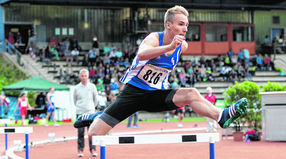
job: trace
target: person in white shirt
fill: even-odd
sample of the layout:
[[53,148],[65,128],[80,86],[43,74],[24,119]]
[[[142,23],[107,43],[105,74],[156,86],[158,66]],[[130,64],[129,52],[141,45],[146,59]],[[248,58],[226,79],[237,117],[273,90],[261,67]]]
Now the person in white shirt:
[[[97,90],[94,84],[93,84],[88,81],[89,77],[89,71],[85,69],[81,69],[83,70],[80,70],[79,77],[81,82],[75,86],[74,91],[73,97],[75,108],[76,106],[76,112],[77,116],[79,116],[83,114],[90,114],[95,113],[95,109],[98,103]],[[83,128],[78,128],[78,157],[83,157],[84,141],[84,131],[85,127],[81,127]],[[91,140],[89,140],[89,146],[92,157],[96,157],[97,155],[95,146],[93,145]]]

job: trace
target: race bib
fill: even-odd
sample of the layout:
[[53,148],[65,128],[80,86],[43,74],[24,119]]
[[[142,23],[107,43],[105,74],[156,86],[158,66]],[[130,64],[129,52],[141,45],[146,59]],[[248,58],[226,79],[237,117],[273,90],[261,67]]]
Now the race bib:
[[27,107],[27,105],[28,105],[26,100],[21,102],[21,107]]
[[168,69],[163,68],[159,67],[149,64],[148,64],[144,66],[141,71],[137,76],[140,79],[146,82],[149,86],[154,88],[161,89],[162,83],[164,79],[165,79],[168,74]]

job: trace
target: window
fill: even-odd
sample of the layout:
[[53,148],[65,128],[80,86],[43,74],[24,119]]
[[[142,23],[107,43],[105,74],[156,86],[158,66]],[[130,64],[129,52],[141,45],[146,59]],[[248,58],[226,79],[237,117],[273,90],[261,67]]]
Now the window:
[[210,42],[215,41],[227,41],[227,26],[219,25],[210,25],[206,26],[206,41]]
[[275,24],[280,24],[280,17],[278,16],[273,16],[272,19],[272,23]]
[[198,25],[189,25],[187,34],[186,35],[186,40],[189,41],[200,41],[200,26]]
[[250,42],[254,40],[254,34],[253,27],[251,26],[233,26],[233,31],[232,29],[233,35],[233,41],[238,42]]

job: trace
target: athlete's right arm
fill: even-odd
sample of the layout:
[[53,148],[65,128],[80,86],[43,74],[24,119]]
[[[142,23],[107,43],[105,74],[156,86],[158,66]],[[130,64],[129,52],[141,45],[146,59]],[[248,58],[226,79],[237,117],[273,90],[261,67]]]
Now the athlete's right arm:
[[15,113],[20,103],[20,98],[18,98],[18,101],[16,106],[14,110],[14,114]]
[[143,40],[139,47],[138,52],[138,60],[141,61],[148,60],[159,56],[164,53],[165,53],[173,49],[174,49],[171,44],[167,45],[159,46],[159,37],[157,33],[151,33]]
[[48,93],[47,96],[47,100],[49,105],[52,106],[50,99],[50,93]]

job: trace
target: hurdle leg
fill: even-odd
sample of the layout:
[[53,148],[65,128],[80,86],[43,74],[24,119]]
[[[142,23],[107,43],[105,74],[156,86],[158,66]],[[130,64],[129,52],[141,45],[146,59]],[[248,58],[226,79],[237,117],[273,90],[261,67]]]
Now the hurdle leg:
[[25,135],[26,149],[26,159],[29,159],[29,143],[28,145],[29,139],[29,135],[27,132]]
[[[9,134],[5,133],[5,151],[7,151],[8,147],[8,135]],[[5,127],[7,127],[7,124],[5,122]]]
[[105,159],[105,155],[106,147],[105,145],[100,145],[100,159]]
[[211,159],[215,159],[214,152],[214,143],[212,140],[209,144],[210,158]]

